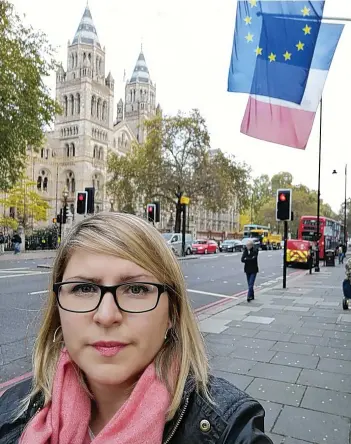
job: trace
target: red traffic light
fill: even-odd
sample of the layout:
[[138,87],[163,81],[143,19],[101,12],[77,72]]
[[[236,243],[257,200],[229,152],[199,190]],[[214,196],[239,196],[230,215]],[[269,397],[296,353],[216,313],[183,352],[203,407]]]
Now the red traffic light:
[[83,194],[79,194],[78,196],[78,200],[81,201],[83,201],[85,196]]
[[286,201],[286,195],[282,193],[282,194],[279,195],[279,201],[284,202]]
[[148,208],[149,213],[153,212],[153,208],[154,207],[150,206]]

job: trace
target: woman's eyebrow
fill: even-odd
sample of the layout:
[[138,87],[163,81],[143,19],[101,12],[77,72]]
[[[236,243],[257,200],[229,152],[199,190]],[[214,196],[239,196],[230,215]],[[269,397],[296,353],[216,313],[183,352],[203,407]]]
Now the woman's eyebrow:
[[[153,276],[145,274],[138,274],[134,275],[130,274],[131,275],[125,275],[118,277],[118,281],[123,283],[124,282],[136,281],[141,279],[152,280],[156,280]],[[95,277],[90,277],[79,275],[80,276],[75,276],[66,278],[66,281],[71,281],[75,280],[80,281],[85,281],[92,282],[97,284],[101,284],[102,280],[101,278]]]

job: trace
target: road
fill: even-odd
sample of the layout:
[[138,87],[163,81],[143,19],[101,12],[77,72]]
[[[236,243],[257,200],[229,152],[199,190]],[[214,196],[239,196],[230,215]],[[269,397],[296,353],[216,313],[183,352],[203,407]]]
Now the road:
[[[9,256],[8,260],[0,262],[0,393],[2,383],[25,373],[31,371],[31,353],[41,315],[41,311],[46,299],[50,276],[50,270],[38,268],[38,264],[50,264],[52,260],[26,260]],[[246,288],[246,278],[243,272],[240,253],[221,254],[200,257],[180,262],[187,282],[188,294],[194,309],[198,309],[219,300],[224,297],[235,299],[237,295],[244,292]],[[260,252],[260,271],[257,281],[257,287],[267,287],[275,285],[281,280],[282,272],[282,251]],[[297,270],[288,270],[293,273]]]

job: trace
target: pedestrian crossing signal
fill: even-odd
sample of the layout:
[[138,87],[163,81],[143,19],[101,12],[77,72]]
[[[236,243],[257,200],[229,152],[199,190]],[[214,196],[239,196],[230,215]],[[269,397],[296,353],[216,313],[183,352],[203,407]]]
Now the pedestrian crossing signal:
[[84,215],[87,213],[87,198],[88,194],[85,190],[84,192],[78,192],[77,195],[76,202],[77,214]]

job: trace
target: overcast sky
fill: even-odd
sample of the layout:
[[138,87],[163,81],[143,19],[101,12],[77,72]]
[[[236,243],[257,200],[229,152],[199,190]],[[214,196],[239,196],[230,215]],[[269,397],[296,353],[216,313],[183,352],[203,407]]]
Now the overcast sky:
[[[106,47],[107,59],[106,66],[112,73],[116,81],[115,104],[124,93],[123,73],[130,77],[142,44],[152,80],[157,83],[157,99],[167,114],[199,108],[207,120],[213,147],[235,155],[238,159],[251,165],[255,175],[265,173],[272,175],[280,171],[291,171],[295,183],[303,183],[312,188],[317,188],[319,119],[317,118],[306,152],[249,138],[240,133],[240,125],[247,101],[247,96],[227,92],[227,78],[233,39],[236,8],[236,0],[179,0],[175,1],[155,0],[88,0],[101,44]],[[323,114],[322,198],[337,211],[344,198],[344,164],[350,162],[350,170],[348,193],[351,189],[351,121],[350,117],[351,91],[350,85],[351,71],[351,22],[345,28],[325,87]],[[67,42],[73,38],[86,5],[86,0],[12,0],[18,12],[26,14],[26,19],[36,28],[43,30],[49,37],[52,44],[58,48],[57,58],[66,65]],[[342,17],[351,17],[351,0],[326,0],[325,16]],[[55,76],[50,81],[50,88],[55,88]],[[336,176],[331,174],[334,168],[340,172]]]

